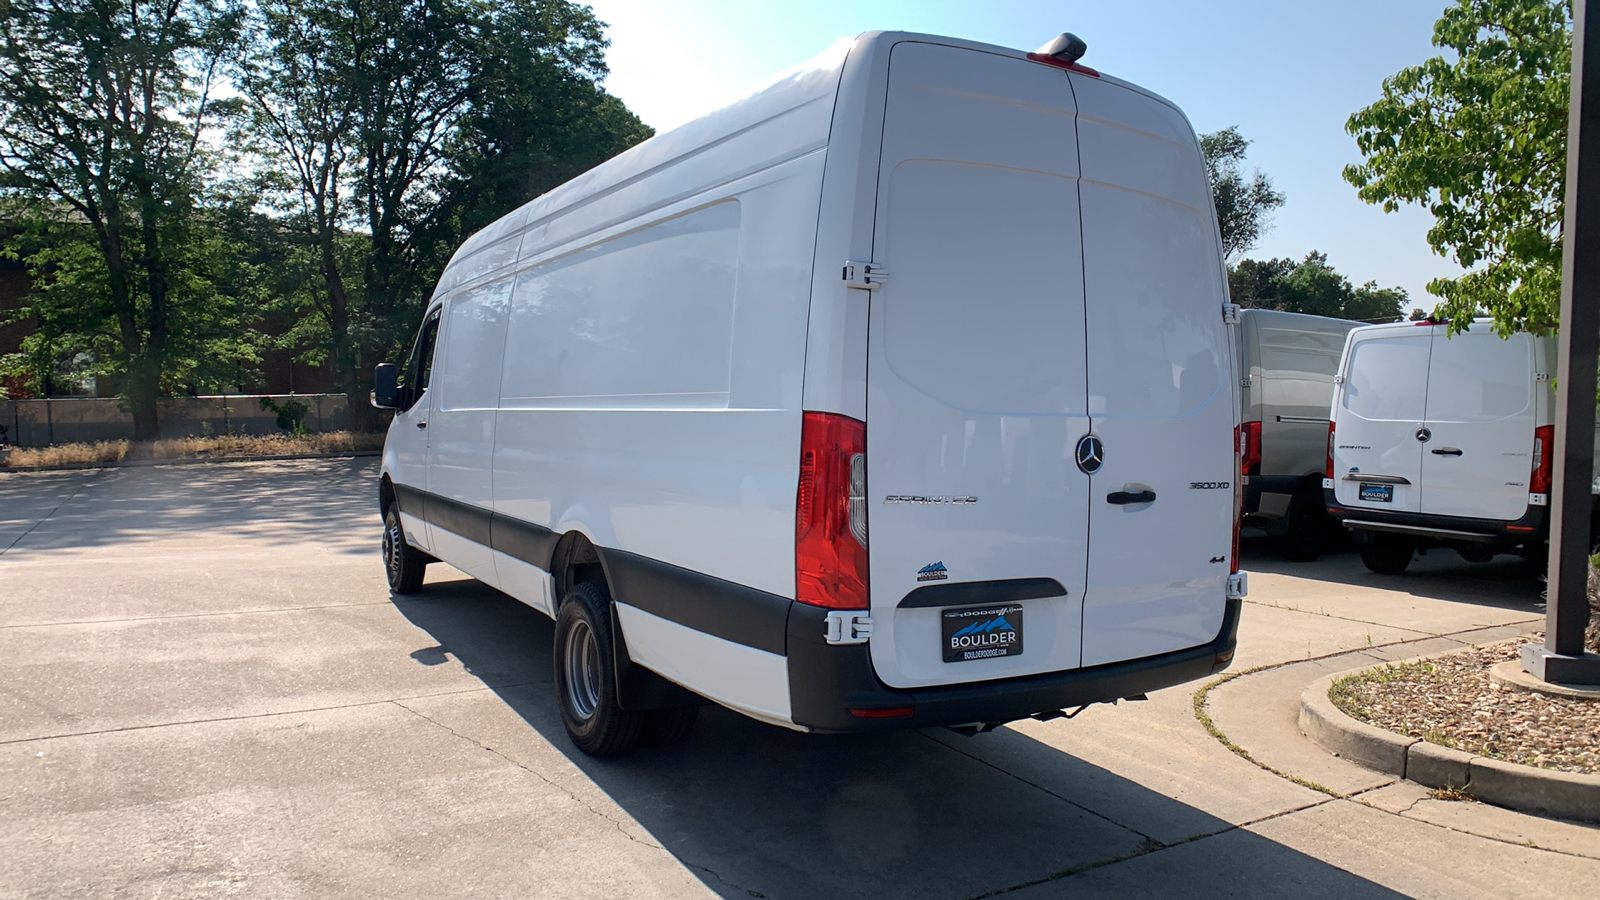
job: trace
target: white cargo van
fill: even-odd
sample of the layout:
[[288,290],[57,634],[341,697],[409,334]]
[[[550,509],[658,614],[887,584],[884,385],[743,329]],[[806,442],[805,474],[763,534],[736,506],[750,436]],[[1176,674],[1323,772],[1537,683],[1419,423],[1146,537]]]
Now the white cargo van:
[[391,588],[417,591],[426,562],[440,559],[554,617],[556,678],[561,711],[575,744],[593,755],[681,735],[706,700],[793,730],[850,731],[926,725],[983,726],[1131,696],[1208,675],[1232,659],[1244,576],[1236,571],[1237,397],[1220,243],[1197,139],[1183,115],[1160,97],[1078,65],[1068,40],[1035,54],[937,37],[873,32],[733,105],[642,144],[517,210],[465,242],[442,275],[398,388],[394,367],[380,367],[375,402],[397,408],[383,456],[380,499]]
[[1276,537],[1279,549],[1287,559],[1310,561],[1319,557],[1330,521],[1325,512],[1322,484],[1325,466],[1328,412],[1334,388],[1334,379],[1347,334],[1360,322],[1266,309],[1242,309],[1238,329],[1238,358],[1241,383],[1243,521]]
[[1465,560],[1485,561],[1498,553],[1515,552],[1541,560],[1546,551],[1553,440],[1555,339],[1520,333],[1502,340],[1485,318],[1451,338],[1447,324],[1428,321],[1363,327],[1350,332],[1341,360],[1329,426],[1324,487],[1328,510],[1355,534],[1364,564],[1375,573],[1399,574],[1408,567],[1416,551],[1438,546],[1456,549]]

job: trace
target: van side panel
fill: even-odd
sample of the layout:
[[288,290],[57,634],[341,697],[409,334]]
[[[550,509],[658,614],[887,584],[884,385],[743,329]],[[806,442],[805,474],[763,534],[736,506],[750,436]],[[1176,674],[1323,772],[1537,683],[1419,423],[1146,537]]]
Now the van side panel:
[[[1090,416],[1104,447],[1104,465],[1091,477],[1088,589],[1084,600],[1082,665],[1089,666],[1148,656],[1206,643],[1216,637],[1223,623],[1234,511],[1235,458],[1232,433],[1238,414],[1235,362],[1221,308],[1226,298],[1220,247],[1198,143],[1186,120],[1175,109],[1142,93],[1074,74],[1082,171],[1083,246]],[[1112,494],[1154,492],[1153,502],[1117,505]]]
[[429,503],[435,555],[493,587],[501,583],[486,539],[493,496],[491,465],[507,313],[513,283],[508,277],[456,293],[445,302],[432,385],[428,391],[433,407],[427,430],[430,490],[434,497]]
[[729,185],[725,194],[691,198],[692,210],[663,209],[664,218],[631,223],[623,235],[527,269],[519,276],[513,298],[496,459],[496,512],[562,533],[577,529],[594,542],[770,592],[792,596],[794,512],[806,290],[822,155],[813,154]]
[[1262,420],[1262,476],[1287,476],[1320,475],[1325,467],[1328,415],[1339,360],[1347,333],[1358,323],[1312,316],[1282,313],[1251,317],[1257,319],[1260,408],[1256,409]]

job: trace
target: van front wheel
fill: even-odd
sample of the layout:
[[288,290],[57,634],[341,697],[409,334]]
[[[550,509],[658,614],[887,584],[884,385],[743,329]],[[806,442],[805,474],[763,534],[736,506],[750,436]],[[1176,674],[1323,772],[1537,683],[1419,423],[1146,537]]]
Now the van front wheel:
[[1401,575],[1409,566],[1415,551],[1415,541],[1406,537],[1379,534],[1371,536],[1371,541],[1359,544],[1360,557],[1368,569],[1377,574],[1390,575]]
[[423,583],[428,557],[411,546],[406,540],[397,507],[391,504],[384,518],[384,528],[381,541],[381,553],[389,589],[397,595],[413,594],[419,591]]
[[575,585],[564,598],[556,620],[554,643],[555,680],[563,722],[571,740],[584,753],[599,757],[618,755],[628,750],[637,740],[643,722],[640,713],[622,709],[619,704],[614,662],[615,645],[612,636],[608,593],[603,586],[586,582]]

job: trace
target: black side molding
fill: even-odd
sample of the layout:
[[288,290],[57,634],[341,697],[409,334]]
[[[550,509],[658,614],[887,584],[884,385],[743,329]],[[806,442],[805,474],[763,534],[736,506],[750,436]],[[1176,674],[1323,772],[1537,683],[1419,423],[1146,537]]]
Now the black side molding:
[[490,548],[546,571],[551,571],[552,559],[560,536],[550,528],[506,516],[495,512],[490,522],[489,539]]
[[1069,592],[1054,578],[1023,578],[1015,579],[952,583],[922,586],[908,593],[896,606],[902,609],[947,607],[1012,602],[1061,596],[1066,596]]
[[[615,600],[702,632],[774,654],[786,654],[786,631],[791,599],[623,551],[601,547],[597,549]],[[548,572],[552,570],[553,556],[561,535],[546,526],[526,522],[467,503],[407,486],[396,485],[397,501],[403,511],[443,529]],[[644,703],[676,702],[650,694]]]
[[621,550],[597,547],[615,601],[716,637],[778,655],[786,654],[790,599]]

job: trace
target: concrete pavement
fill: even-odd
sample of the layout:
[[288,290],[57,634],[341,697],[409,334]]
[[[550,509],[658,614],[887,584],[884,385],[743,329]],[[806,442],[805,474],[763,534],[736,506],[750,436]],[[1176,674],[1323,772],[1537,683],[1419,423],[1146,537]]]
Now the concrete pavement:
[[1513,559],[1479,566],[1434,553],[1399,580],[1369,575],[1350,552],[1302,567],[1250,549],[1251,589],[1235,671],[1272,666],[1210,690],[1206,710],[1249,760],[1209,736],[1193,714],[1194,685],[1050,723],[1026,722],[970,739],[943,730],[871,736],[799,736],[712,707],[686,744],[603,762],[583,757],[568,744],[552,697],[549,620],[441,565],[416,598],[390,598],[376,556],[375,459],[353,459],[0,475],[0,815],[0,897],[119,896],[598,896],[849,897],[1112,896],[1566,896],[1600,880],[1600,831],[1473,804],[1448,803],[1315,750],[1293,726],[1298,691],[1323,671],[1513,632],[1537,620],[1537,581]]

